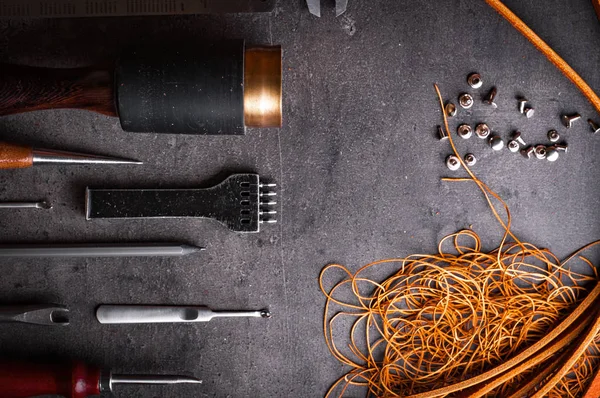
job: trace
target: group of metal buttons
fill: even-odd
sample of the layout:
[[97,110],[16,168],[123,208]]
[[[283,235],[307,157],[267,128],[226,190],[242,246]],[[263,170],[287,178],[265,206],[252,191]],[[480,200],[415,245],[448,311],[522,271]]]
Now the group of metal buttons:
[[[496,151],[501,151],[506,147],[511,153],[520,153],[526,158],[532,158],[554,162],[558,160],[560,152],[566,153],[568,149],[567,143],[558,143],[561,137],[557,130],[551,130],[546,134],[550,143],[527,146],[521,132],[517,131],[512,133],[507,143],[498,135],[493,133],[488,124],[479,122],[474,128],[468,124],[460,124],[457,128],[457,136],[463,139],[469,139],[474,135],[481,139],[486,140],[491,148]],[[520,97],[517,100],[517,107],[520,113],[529,119],[535,115],[535,109],[526,98]],[[472,108],[475,102],[473,95],[468,93],[461,93],[458,98],[458,103],[461,108],[466,109]],[[483,99],[483,103],[493,108],[497,108],[496,99],[498,92],[497,87],[492,87]],[[472,73],[467,78],[468,85],[475,90],[483,87],[483,80],[480,74]],[[562,124],[568,129],[574,126],[577,121],[581,119],[581,115],[577,114],[561,115]],[[446,166],[453,171],[461,168],[461,163],[457,156],[449,155],[446,159]],[[459,109],[453,102],[446,102],[444,110],[448,117],[455,117]],[[463,161],[468,167],[473,166],[477,163],[477,159],[473,153],[467,153]],[[587,120],[594,134],[600,133],[600,126],[591,119]],[[442,126],[438,126],[439,140],[448,140],[448,134]]]

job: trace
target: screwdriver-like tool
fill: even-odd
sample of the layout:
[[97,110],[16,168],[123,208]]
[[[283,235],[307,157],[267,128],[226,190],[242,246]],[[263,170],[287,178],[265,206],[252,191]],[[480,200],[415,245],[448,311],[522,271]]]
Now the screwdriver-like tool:
[[200,384],[203,382],[196,378],[184,376],[156,375],[127,375],[113,374],[108,371],[103,371],[97,368],[89,367],[81,363],[75,363],[65,366],[53,364],[9,363],[0,363],[0,395],[4,398],[25,398],[49,395],[57,395],[68,398],[84,398],[112,392],[113,386],[119,384],[151,384],[156,385],[185,384]]
[[61,151],[34,148],[22,145],[0,142],[0,169],[8,169],[27,168],[35,165],[52,164],[67,164],[69,165],[80,164],[142,164],[143,163],[135,160],[108,157]]
[[103,324],[131,324],[154,323],[185,323],[208,322],[214,318],[237,317],[271,318],[271,314],[268,310],[250,311],[214,311],[209,308],[201,306],[188,307],[178,306],[140,306],[118,305],[102,305],[98,307],[96,314],[98,321]]

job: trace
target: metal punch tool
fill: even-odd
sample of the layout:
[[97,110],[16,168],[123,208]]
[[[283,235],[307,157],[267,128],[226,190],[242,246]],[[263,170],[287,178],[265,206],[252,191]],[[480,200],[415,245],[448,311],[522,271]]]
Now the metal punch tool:
[[68,314],[69,310],[65,306],[50,304],[34,305],[12,305],[0,306],[0,323],[22,323],[49,326],[65,326],[69,325]]
[[[310,13],[318,17],[321,17],[321,0],[307,0],[307,3]],[[348,0],[336,0],[336,15],[338,17],[346,12],[348,4]]]

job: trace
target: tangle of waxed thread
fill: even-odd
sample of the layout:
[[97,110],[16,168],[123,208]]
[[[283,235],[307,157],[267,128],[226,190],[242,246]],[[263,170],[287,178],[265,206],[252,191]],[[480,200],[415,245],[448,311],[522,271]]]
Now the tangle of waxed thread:
[[[511,231],[511,215],[506,203],[467,167],[448,133],[452,148],[470,177],[447,179],[443,181],[470,181],[480,189],[504,232],[498,249],[482,252],[480,238],[474,231],[464,230],[443,238],[436,254],[419,254],[371,263],[353,273],[340,264],[331,264],[321,272],[319,284],[327,299],[324,321],[325,340],[333,356],[351,369],[331,387],[327,395],[344,396],[352,386],[365,387],[370,395],[380,397],[426,396],[433,391],[433,396],[457,396],[444,393],[445,388],[491,370],[542,339],[572,312],[586,296],[590,284],[596,284],[599,278],[596,268],[581,253],[600,242],[594,242],[579,250],[562,262],[550,251],[519,240]],[[598,366],[600,341],[597,337],[564,377],[551,388],[547,395],[553,397],[580,396],[591,381]],[[546,361],[517,375],[484,395],[506,397],[518,389],[529,379],[539,375]],[[382,281],[373,280],[367,275],[372,269],[388,265],[396,268],[392,275]],[[324,282],[335,271],[340,271],[344,278],[328,290]],[[337,331],[336,326],[349,327],[349,338],[343,345],[336,341],[345,334]],[[589,267],[589,272],[574,272],[570,266],[575,260]],[[442,111],[443,101],[439,88],[435,86]],[[505,210],[505,220],[495,206],[499,204]],[[535,393],[539,386],[534,385],[530,392]],[[549,372],[541,384],[554,374]],[[445,113],[444,126],[449,131]],[[561,358],[568,357],[563,349]]]

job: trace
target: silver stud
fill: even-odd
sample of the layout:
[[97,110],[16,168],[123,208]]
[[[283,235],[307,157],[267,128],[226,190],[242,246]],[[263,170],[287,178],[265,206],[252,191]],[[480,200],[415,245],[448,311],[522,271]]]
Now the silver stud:
[[473,131],[470,125],[464,124],[460,124],[457,129],[457,133],[461,138],[465,139],[469,139],[472,135]]
[[525,141],[524,141],[522,137],[522,133],[518,131],[515,131],[511,136],[512,140],[513,140],[517,141],[520,145],[525,146],[527,145]]
[[445,131],[442,127],[443,126],[437,126],[438,132],[438,137],[440,141],[443,141],[448,139],[448,136]]
[[527,118],[532,118],[534,115],[535,111],[534,109],[530,107],[526,107],[523,112]]
[[491,130],[488,125],[484,123],[479,123],[475,128],[475,134],[481,139],[485,139],[491,134]]
[[470,153],[467,153],[464,158],[466,165],[470,167],[475,165],[477,163],[477,159],[474,154]]
[[522,149],[520,153],[526,158],[529,159],[533,156],[535,150],[533,147],[529,147],[525,149]]
[[525,112],[525,108],[527,103],[528,102],[526,98],[518,98],[519,108],[519,112],[522,114],[526,113]]
[[474,102],[474,101],[473,97],[469,94],[465,93],[461,94],[458,100],[461,107],[465,109],[469,109],[473,106]]
[[548,138],[552,143],[556,142],[560,140],[560,136],[558,132],[555,130],[550,130],[548,133]]
[[446,160],[446,165],[451,171],[455,171],[459,169],[460,169],[461,165],[460,161],[457,156],[453,155],[449,155]]
[[495,87],[493,87],[483,101],[484,103],[493,107],[493,108],[497,108],[497,103],[496,105],[495,100],[497,93],[497,88]]
[[451,102],[447,102],[445,106],[445,111],[447,116],[450,117],[454,117],[457,113],[457,109],[455,105]]
[[534,149],[534,154],[537,159],[545,159],[547,155],[547,150],[546,146],[542,145],[536,145]]
[[555,147],[551,146],[552,147],[548,147],[546,151],[546,159],[551,162],[555,162],[559,157],[559,153]]
[[489,143],[492,149],[496,151],[499,151],[503,149],[505,144],[501,137],[495,135],[491,137],[490,138]]
[[565,127],[570,128],[573,126],[574,122],[580,119],[581,117],[582,116],[578,114],[566,115],[566,114],[561,117],[561,119],[562,121],[565,126]]
[[600,131],[600,126],[595,122],[592,119],[588,119],[588,123],[590,126],[594,134],[598,134]]
[[475,89],[482,87],[483,83],[480,74],[476,73],[473,73],[469,75],[467,79],[467,84],[468,82],[469,86]]
[[568,145],[566,144],[555,144],[554,146],[557,151],[563,152],[567,153],[568,151]]
[[520,148],[520,146],[518,142],[514,140],[512,140],[507,143],[507,148],[508,148],[510,152],[516,153],[519,152]]

